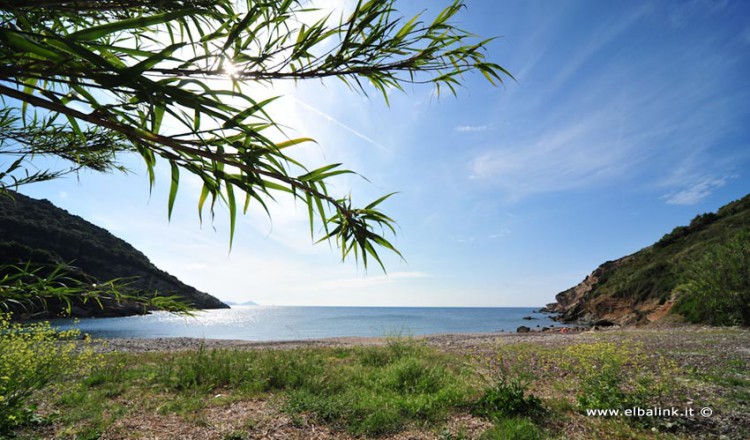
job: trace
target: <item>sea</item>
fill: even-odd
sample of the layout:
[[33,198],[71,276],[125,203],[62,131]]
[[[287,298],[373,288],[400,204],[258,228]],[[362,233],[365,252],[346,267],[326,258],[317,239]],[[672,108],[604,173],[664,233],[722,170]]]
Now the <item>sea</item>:
[[110,318],[63,319],[52,321],[53,325],[62,329],[76,328],[94,337],[107,338],[157,338],[186,337],[212,339],[231,339],[253,341],[282,341],[315,339],[335,337],[370,337],[413,336],[433,334],[460,333],[513,332],[522,324],[534,330],[553,326],[560,327],[564,325],[551,320],[549,315],[538,312],[538,308],[453,308],[431,307],[303,307],[281,306],[234,306],[230,309],[223,309],[199,311],[193,316],[181,316],[163,312],[156,312],[148,315]]

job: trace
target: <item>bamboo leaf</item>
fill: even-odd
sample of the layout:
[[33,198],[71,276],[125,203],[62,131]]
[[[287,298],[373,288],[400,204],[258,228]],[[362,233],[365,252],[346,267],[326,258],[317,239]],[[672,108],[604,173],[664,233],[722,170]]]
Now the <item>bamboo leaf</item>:
[[185,9],[144,17],[138,17],[100,25],[81,30],[68,35],[68,38],[78,41],[92,40],[96,40],[115,32],[126,31],[131,31],[135,29],[144,28],[166,23],[170,21],[193,15],[201,11],[195,8],[187,8]]
[[233,183],[230,181],[228,181],[226,187],[228,207],[229,207],[230,232],[229,245],[230,250],[232,249],[233,241],[235,234],[236,220],[237,214],[236,201],[233,188]]
[[168,203],[168,220],[172,220],[171,219],[173,208],[178,190],[179,184],[179,167],[175,161],[170,161],[171,169],[171,182]]
[[199,219],[202,225],[203,218],[202,220],[202,215],[204,204],[209,194],[209,190],[208,186],[204,183],[201,190],[198,203],[198,209]]

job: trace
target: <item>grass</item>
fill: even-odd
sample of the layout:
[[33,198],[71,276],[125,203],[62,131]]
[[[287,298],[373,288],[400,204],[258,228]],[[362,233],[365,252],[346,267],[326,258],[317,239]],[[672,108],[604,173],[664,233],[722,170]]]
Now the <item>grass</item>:
[[[746,331],[695,334],[682,346],[662,347],[659,335],[618,333],[560,345],[515,344],[489,347],[472,353],[443,351],[411,339],[395,339],[383,346],[278,350],[200,350],[189,352],[125,354],[108,354],[104,365],[86,377],[57,383],[34,397],[45,422],[15,432],[18,438],[48,438],[93,439],[105,434],[120,438],[147,438],[168,429],[177,438],[251,439],[272,432],[283,438],[307,438],[310,432],[322,432],[318,438],[386,438],[406,432],[425,432],[428,439],[560,439],[564,438],[667,439],[709,436],[721,430],[717,420],[642,420],[629,418],[585,416],[584,408],[594,401],[611,406],[630,404],[634,395],[643,406],[682,406],[694,395],[701,395],[698,404],[712,407],[716,413],[740,422],[727,433],[729,439],[746,437],[741,424],[747,422],[748,356],[742,353],[722,356],[726,341],[747,343]],[[697,363],[692,369],[674,365],[697,359],[708,364]],[[649,387],[639,388],[639,376],[648,372]]]

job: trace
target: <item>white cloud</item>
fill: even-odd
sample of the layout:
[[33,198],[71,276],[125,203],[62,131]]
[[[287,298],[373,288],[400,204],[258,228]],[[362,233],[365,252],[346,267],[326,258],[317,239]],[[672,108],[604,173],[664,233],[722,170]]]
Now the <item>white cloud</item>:
[[[717,51],[714,43],[696,44],[687,54],[676,54],[672,63],[654,64],[652,58],[619,57],[596,65],[595,69],[581,73],[591,58],[603,49],[603,43],[590,43],[549,83],[528,84],[536,87],[517,88],[520,104],[512,112],[498,114],[512,129],[499,132],[491,143],[477,146],[466,162],[469,177],[476,188],[495,190],[506,200],[517,201],[532,195],[582,189],[588,190],[611,185],[628,186],[640,191],[650,191],[676,202],[687,203],[709,194],[720,185],[720,179],[706,180],[708,176],[730,175],[735,164],[748,160],[738,147],[728,152],[726,140],[742,123],[739,109],[744,108],[749,94],[745,90],[729,90],[726,78],[732,78],[738,68],[738,59]],[[605,42],[622,38],[631,25],[650,11],[642,9],[623,19],[619,25],[606,32]],[[581,82],[564,86],[565,78],[581,75]],[[696,57],[704,62],[695,63]]]
[[516,200],[533,194],[573,189],[599,182],[621,173],[624,168],[640,160],[639,155],[630,155],[627,148],[612,148],[620,143],[620,139],[610,135],[613,131],[612,122],[605,117],[592,116],[568,127],[549,131],[539,136],[512,144],[507,142],[477,156],[469,164],[470,174],[469,178],[487,183],[501,190],[508,199]]
[[651,4],[643,4],[642,6],[633,10],[628,14],[618,18],[617,20],[603,23],[596,29],[592,31],[587,44],[577,50],[571,58],[565,64],[560,73],[555,76],[554,86],[555,88],[560,86],[570,79],[594,56],[620,36],[624,34],[634,25],[640,20],[651,12],[652,8]]
[[460,125],[462,126],[458,126],[454,127],[454,131],[461,132],[461,133],[472,132],[480,132],[488,130],[489,127],[486,125]]
[[384,151],[390,151],[390,149],[382,144],[363,134],[361,132],[338,120],[326,113],[296,98],[291,98],[297,103],[308,110],[334,124],[344,129],[372,145]]
[[725,185],[728,179],[727,177],[723,177],[719,178],[706,178],[692,183],[686,188],[680,191],[667,194],[662,197],[668,204],[681,205],[693,205],[699,203],[711,194],[715,190]]
[[497,239],[506,237],[510,235],[511,231],[508,229],[503,229],[495,233],[489,235],[490,240],[491,239]]

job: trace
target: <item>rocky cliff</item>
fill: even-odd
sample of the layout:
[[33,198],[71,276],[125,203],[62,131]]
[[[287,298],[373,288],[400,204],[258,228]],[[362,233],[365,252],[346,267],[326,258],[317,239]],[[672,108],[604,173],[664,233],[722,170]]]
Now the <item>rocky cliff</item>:
[[[31,261],[36,264],[47,265],[65,264],[70,265],[69,271],[75,278],[89,282],[98,282],[116,279],[127,279],[129,293],[150,294],[155,291],[162,295],[176,295],[194,307],[201,309],[224,308],[228,307],[216,298],[183,283],[173,276],[159,269],[151,263],[145,255],[109,232],[61,209],[46,200],[36,200],[14,192],[12,198],[0,195],[0,264],[16,264]],[[103,309],[93,302],[83,303],[79,302],[73,305],[74,316],[117,316],[143,313],[143,308],[131,304],[106,303]],[[50,313],[55,314],[60,305],[53,305]]]
[[588,325],[636,324],[657,321],[671,315],[672,306],[680,300],[680,285],[684,283],[692,261],[701,258],[715,246],[726,242],[740,232],[750,230],[750,194],[719,209],[717,213],[702,214],[694,218],[688,226],[677,227],[656,243],[633,254],[601,265],[577,285],[555,295],[556,302],[547,305],[543,310],[559,314],[556,319],[564,322]]

